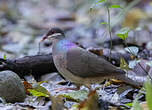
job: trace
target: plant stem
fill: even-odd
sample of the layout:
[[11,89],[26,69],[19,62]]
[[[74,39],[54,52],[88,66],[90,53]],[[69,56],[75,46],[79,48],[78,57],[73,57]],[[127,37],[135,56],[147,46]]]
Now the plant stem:
[[125,46],[127,47],[131,54],[131,55],[136,56],[130,49],[126,41],[126,39],[124,39]]
[[112,46],[112,39],[111,26],[111,20],[110,16],[111,18],[110,13],[110,9],[108,5],[108,0],[107,1],[107,6],[106,6],[108,14],[108,28],[110,39],[110,51],[109,60],[111,60],[111,56]]

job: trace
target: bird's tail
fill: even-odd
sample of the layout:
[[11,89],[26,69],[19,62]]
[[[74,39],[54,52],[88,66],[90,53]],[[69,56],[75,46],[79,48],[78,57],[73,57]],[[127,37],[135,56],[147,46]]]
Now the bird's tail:
[[139,87],[143,85],[143,83],[136,80],[128,77],[127,75],[123,74],[120,75],[115,78],[119,80],[120,80],[130,85],[137,87]]

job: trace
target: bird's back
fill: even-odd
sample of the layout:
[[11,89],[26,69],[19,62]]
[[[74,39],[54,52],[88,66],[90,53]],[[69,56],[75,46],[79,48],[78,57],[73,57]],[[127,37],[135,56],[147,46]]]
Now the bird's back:
[[117,68],[104,59],[99,57],[96,55],[82,48],[81,48],[67,40],[62,40],[54,44],[53,52],[54,54],[54,61],[56,66],[59,71],[59,72],[63,72],[61,70],[65,69],[70,72],[74,75],[79,77],[86,78],[101,77],[99,76],[106,77],[110,77],[113,75],[125,74],[125,72]]
[[89,77],[91,78],[96,77],[101,77],[99,76],[105,77],[109,77],[121,74],[125,74],[125,72],[117,68],[103,58],[100,57],[88,51],[86,51],[86,50],[79,47],[75,47],[77,48],[72,48],[68,51],[66,55],[67,59],[67,69],[73,73],[74,74],[80,76],[84,78]]

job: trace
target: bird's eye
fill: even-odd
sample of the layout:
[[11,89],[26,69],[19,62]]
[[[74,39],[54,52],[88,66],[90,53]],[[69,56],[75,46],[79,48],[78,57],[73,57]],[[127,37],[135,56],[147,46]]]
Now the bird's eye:
[[54,34],[56,32],[53,31],[50,33]]

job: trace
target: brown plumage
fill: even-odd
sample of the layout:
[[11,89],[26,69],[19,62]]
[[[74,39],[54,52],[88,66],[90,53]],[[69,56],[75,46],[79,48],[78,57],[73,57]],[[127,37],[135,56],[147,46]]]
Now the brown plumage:
[[43,39],[43,40],[47,38],[53,40],[53,51],[52,49],[53,58],[55,65],[60,74],[61,74],[67,79],[77,84],[82,84],[87,85],[93,83],[98,83],[106,79],[112,78],[119,79],[129,84],[136,86],[140,85],[139,84],[125,76],[126,74],[124,70],[119,69],[107,61],[103,58],[96,55],[86,50],[67,40],[65,38],[63,31],[58,28],[52,28],[46,35]]

